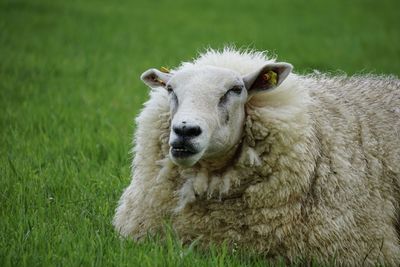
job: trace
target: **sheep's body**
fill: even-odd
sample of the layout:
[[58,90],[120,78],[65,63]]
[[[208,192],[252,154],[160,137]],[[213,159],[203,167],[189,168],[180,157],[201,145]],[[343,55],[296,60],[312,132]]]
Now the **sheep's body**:
[[[125,191],[120,201],[114,223],[122,235],[138,238],[145,234],[159,229],[164,218],[169,218],[180,237],[187,242],[201,236],[203,243],[227,241],[236,246],[254,249],[270,256],[282,256],[290,260],[302,258],[332,261],[347,265],[375,264],[379,262],[394,266],[400,264],[400,248],[398,231],[400,206],[400,81],[393,77],[374,76],[344,77],[332,77],[321,75],[300,76],[292,74],[277,90],[253,97],[246,105],[246,117],[243,137],[232,160],[224,167],[215,167],[213,162],[201,162],[193,167],[185,169],[174,165],[168,158],[168,139],[170,124],[169,103],[165,89],[154,90],[137,120],[132,183]],[[221,53],[209,52],[193,63],[182,64],[181,69],[205,65],[218,66],[233,69],[243,75],[267,62],[262,54],[226,51]]]

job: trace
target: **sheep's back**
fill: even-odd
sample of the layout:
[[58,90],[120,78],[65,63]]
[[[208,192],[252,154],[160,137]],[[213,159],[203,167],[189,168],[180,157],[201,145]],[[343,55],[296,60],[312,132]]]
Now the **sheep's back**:
[[[319,171],[319,179],[314,186],[316,191],[338,186],[342,189],[341,198],[346,200],[346,209],[355,211],[352,206],[365,207],[354,214],[358,217],[357,224],[362,225],[375,224],[381,227],[385,224],[390,225],[391,221],[379,221],[379,218],[391,218],[399,223],[400,197],[400,81],[392,76],[378,76],[330,77],[322,75],[309,77],[307,83],[314,101],[314,105],[311,111],[315,119],[317,136],[321,145],[321,156],[318,163],[320,171],[324,168],[330,172]],[[331,199],[336,206],[345,204],[334,196],[333,192]],[[325,199],[330,197],[324,191]],[[390,236],[395,238],[395,234]]]
[[[363,147],[364,151],[373,155],[381,159],[388,169],[396,173],[399,180],[400,172],[400,136],[400,80],[392,76],[381,76],[373,75],[348,77],[344,76],[340,77],[330,77],[323,75],[319,76],[314,76],[310,84],[315,83],[309,87],[313,98],[317,100],[318,107],[326,117],[321,119],[329,120],[333,117],[341,117],[340,126],[345,127],[349,127],[352,132],[358,133],[356,140]],[[330,108],[329,112],[323,111]]]

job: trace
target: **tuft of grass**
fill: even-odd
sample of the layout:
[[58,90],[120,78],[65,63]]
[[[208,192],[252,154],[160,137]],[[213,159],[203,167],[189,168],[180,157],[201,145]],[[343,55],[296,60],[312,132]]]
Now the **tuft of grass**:
[[0,266],[206,266],[257,266],[269,263],[263,257],[249,253],[235,253],[224,247],[212,247],[206,251],[199,251],[194,244],[184,247],[172,234],[165,239],[149,238],[140,244],[119,238],[111,224],[115,207],[123,189],[130,183],[131,138],[134,127],[133,119],[147,97],[147,91],[137,77],[149,67],[175,66],[184,60],[189,60],[206,47],[220,48],[227,44],[270,51],[279,55],[280,60],[291,62],[298,72],[308,72],[315,68],[325,71],[343,70],[349,73],[367,72],[400,74],[400,35],[398,25],[399,0],[321,1],[317,0],[277,1],[239,0],[234,2],[225,0],[188,1],[182,0],[126,1],[100,1],[0,0],[0,230]]

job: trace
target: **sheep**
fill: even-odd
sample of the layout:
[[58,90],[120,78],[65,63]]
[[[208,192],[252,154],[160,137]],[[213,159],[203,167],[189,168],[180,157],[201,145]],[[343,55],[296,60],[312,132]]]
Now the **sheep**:
[[191,62],[185,62],[172,71],[151,69],[143,73],[141,78],[147,86],[151,87],[150,98],[137,118],[134,153],[132,182],[125,190],[119,202],[113,223],[120,234],[139,240],[148,233],[158,233],[165,218],[169,220],[182,242],[190,242],[198,238],[203,245],[225,243],[231,246],[255,250],[271,259],[284,258],[290,263],[302,259],[348,266],[383,264],[390,266],[400,266],[399,226],[400,202],[400,80],[394,76],[360,75],[349,77],[345,75],[335,76],[319,73],[299,75],[292,72],[292,65],[269,58],[267,53],[248,50],[242,51],[231,48],[220,50],[208,50]]

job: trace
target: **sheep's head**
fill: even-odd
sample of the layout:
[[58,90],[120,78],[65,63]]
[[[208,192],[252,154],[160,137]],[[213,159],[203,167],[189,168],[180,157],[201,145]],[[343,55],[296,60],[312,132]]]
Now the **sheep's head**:
[[224,158],[239,142],[242,134],[245,115],[245,103],[255,94],[276,88],[285,79],[292,69],[292,65],[285,63],[269,63],[253,73],[242,76],[236,72],[229,69],[211,66],[195,66],[177,71],[173,73],[167,73],[154,69],[148,70],[142,74],[141,78],[150,88],[163,87],[168,91],[170,100],[171,122],[171,129],[169,141],[171,159],[179,166],[192,166],[202,159],[210,160]]

